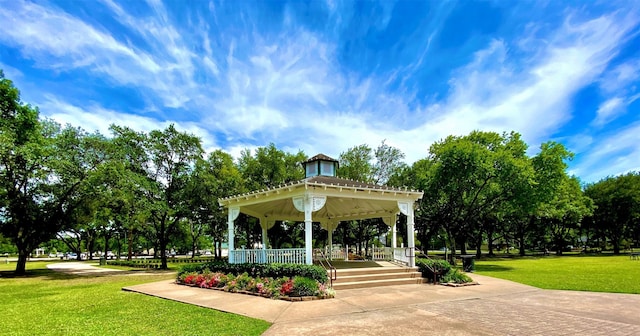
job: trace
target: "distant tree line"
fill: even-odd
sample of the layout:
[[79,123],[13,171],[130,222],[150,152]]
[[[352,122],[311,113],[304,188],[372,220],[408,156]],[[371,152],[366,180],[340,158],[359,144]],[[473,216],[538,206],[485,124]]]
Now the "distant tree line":
[[[221,149],[206,154],[199,138],[178,130],[172,125],[163,130],[140,132],[124,126],[112,125],[108,136],[40,118],[38,109],[21,101],[18,89],[0,73],[0,246],[18,254],[16,273],[23,274],[29,254],[39,246],[76,252],[118,250],[130,257],[144,249],[151,249],[167,266],[167,251],[175,249],[195,255],[198,249],[211,247],[218,258],[227,236],[227,216],[218,203],[219,198],[304,179],[301,163],[308,156],[301,151],[290,153],[277,148],[274,144],[242,152],[237,160]],[[338,176],[369,183],[417,189],[425,192],[416,209],[416,237],[424,249],[442,246],[467,253],[467,248],[475,248],[477,254],[485,244],[490,254],[506,245],[515,244],[522,255],[526,250],[551,248],[560,254],[567,245],[612,246],[615,253],[640,240],[640,174],[630,173],[583,186],[577,177],[567,175],[567,162],[573,155],[560,144],[553,142],[543,143],[537,156],[526,156],[527,146],[518,134],[475,131],[465,136],[450,136],[431,145],[428,156],[410,165],[405,164],[403,151],[382,142],[376,149],[362,144],[340,153]],[[342,245],[354,246],[360,251],[373,244],[379,244],[390,228],[378,219],[341,222],[334,235]],[[273,248],[303,246],[304,226],[300,223],[283,221],[267,231]],[[261,241],[261,231],[257,219],[241,214],[236,225],[237,246],[251,248]],[[314,223],[314,240],[317,247],[326,244],[327,233]],[[406,227],[399,225],[400,237],[407,237]]]

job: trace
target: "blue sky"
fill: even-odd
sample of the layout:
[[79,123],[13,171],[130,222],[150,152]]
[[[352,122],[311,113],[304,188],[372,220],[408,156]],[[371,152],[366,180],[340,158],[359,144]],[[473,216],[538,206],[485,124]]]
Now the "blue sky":
[[475,129],[501,132],[514,130],[522,134],[534,154],[540,143],[550,140],[560,141],[576,154],[569,171],[587,182],[640,168],[640,2],[632,1],[402,1],[398,2],[284,1],[36,1],[0,0],[0,67],[22,92],[22,100],[40,107],[41,115],[108,135],[108,124],[116,123],[144,131],[166,127],[170,123],[201,137],[207,150],[221,148],[237,156],[242,149],[263,146],[271,142],[288,151],[304,150],[309,156],[321,152],[335,157],[350,147],[365,143],[375,148],[382,140],[405,151],[408,164],[427,155],[430,144],[449,135],[464,135]]

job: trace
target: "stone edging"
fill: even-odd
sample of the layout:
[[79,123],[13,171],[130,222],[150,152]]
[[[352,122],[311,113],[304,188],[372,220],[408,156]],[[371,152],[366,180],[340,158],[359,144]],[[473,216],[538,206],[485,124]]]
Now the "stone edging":
[[452,287],[462,287],[475,285],[479,285],[479,283],[475,281],[467,283],[452,283],[454,282],[446,283],[440,283],[440,285]]

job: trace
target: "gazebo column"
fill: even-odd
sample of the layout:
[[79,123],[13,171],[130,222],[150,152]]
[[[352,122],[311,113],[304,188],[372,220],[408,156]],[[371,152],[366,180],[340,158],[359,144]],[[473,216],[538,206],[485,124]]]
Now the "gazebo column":
[[328,232],[328,239],[329,251],[328,260],[332,260],[333,235],[333,231],[336,229],[339,222],[334,220],[329,220],[326,225],[326,228]]
[[326,196],[314,196],[308,194],[292,198],[295,207],[299,212],[304,212],[305,224],[305,263],[309,265],[313,264],[313,252],[312,229],[312,214],[313,212],[321,209],[324,205],[326,201]]
[[267,249],[268,243],[267,228],[263,227],[262,228],[262,243],[263,249]]
[[267,231],[272,228],[275,224],[275,220],[269,220],[266,216],[264,217],[259,218],[259,223],[261,227],[262,231],[262,241],[263,249],[267,249],[268,247],[269,241]]
[[387,217],[382,217],[383,222],[387,225],[391,227],[391,231],[392,235],[391,240],[391,247],[396,249],[397,245],[396,229],[397,215],[395,214],[392,215]]
[[232,252],[234,249],[234,241],[235,237],[234,230],[234,223],[235,219],[239,216],[240,211],[240,207],[229,207],[228,216],[228,259],[230,264],[235,262],[233,253]]
[[313,262],[312,235],[312,199],[313,198],[309,197],[305,199],[304,205],[305,223],[305,242],[306,264],[310,266]]
[[396,248],[397,246],[397,235],[396,224],[395,222],[392,226],[392,242],[391,246],[392,248]]
[[409,249],[409,267],[415,267],[415,248],[414,225],[414,202],[398,202],[398,207],[402,213],[407,216],[407,246]]

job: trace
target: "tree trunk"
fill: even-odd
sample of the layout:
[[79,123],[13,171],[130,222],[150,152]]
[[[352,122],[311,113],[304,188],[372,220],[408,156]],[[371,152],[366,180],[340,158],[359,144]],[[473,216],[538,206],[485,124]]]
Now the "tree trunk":
[[119,235],[118,234],[117,241],[117,259],[119,260],[121,255],[122,249],[122,245],[121,240]]
[[482,237],[482,233],[480,233],[477,238],[476,243],[476,258],[479,259],[481,258],[481,253]]
[[15,275],[25,275],[26,273],[26,263],[28,258],[31,251],[27,248],[19,248],[19,253],[18,260],[15,271]]
[[490,257],[493,257],[494,255],[493,234],[494,229],[489,229],[487,233],[488,245],[489,252],[488,250],[488,252]]
[[463,236],[463,237],[459,239],[461,248],[461,255],[465,255],[467,254],[466,241],[466,236]]
[[449,263],[453,266],[455,266],[456,262],[455,263],[456,251],[456,244],[455,237],[450,233],[452,232],[447,232],[447,236],[448,244],[447,248],[451,249],[450,250],[449,259]]
[[133,236],[133,231],[130,227],[128,233],[128,251],[127,260],[132,260],[132,254]]

